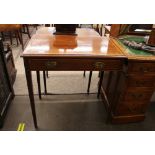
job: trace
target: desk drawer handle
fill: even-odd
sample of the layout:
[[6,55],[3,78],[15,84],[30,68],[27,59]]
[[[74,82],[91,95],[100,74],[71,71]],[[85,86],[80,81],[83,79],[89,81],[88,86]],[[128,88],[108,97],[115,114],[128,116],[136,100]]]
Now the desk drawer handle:
[[145,68],[141,67],[139,68],[142,73],[146,73],[150,71],[150,68],[145,67],[147,68]]
[[131,96],[135,99],[139,99],[143,97],[143,94],[131,94]]
[[46,64],[47,69],[48,68],[52,68],[56,67],[57,63],[56,61],[47,61]]
[[137,81],[135,82],[137,86],[144,86],[146,82],[144,81]]
[[136,108],[134,107],[132,107],[132,108],[128,106],[129,107],[127,107],[130,112],[136,112]]
[[102,62],[96,62],[95,64],[95,68],[100,69],[100,70],[104,68],[104,63]]

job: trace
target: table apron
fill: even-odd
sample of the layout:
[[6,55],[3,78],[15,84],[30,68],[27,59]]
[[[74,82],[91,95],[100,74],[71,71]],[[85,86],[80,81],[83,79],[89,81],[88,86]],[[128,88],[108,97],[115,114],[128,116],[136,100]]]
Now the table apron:
[[42,70],[46,70],[53,71],[51,70],[58,71],[81,71],[85,70],[85,71],[89,70],[96,71],[104,71],[109,70],[107,71],[114,70],[122,70],[124,62],[122,60],[118,59],[77,59],[79,58],[75,59],[55,59],[57,58],[39,59],[34,58],[32,59],[27,59],[27,61],[29,68],[31,71]]

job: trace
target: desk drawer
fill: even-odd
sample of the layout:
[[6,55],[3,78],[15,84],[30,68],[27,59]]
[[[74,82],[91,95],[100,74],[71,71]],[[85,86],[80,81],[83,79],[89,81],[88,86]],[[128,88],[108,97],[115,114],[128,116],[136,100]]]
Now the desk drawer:
[[125,95],[120,97],[121,101],[130,101],[135,102],[133,101],[138,101],[142,103],[145,101],[149,101],[153,93],[152,94],[152,90],[139,89],[135,87],[134,86],[133,90],[129,89]]
[[144,102],[146,103],[139,104],[139,102],[135,102],[131,101],[133,102],[129,102],[119,103],[116,108],[117,109],[114,109],[115,116],[116,115],[130,115],[141,114],[145,113],[149,104],[149,102]]
[[70,59],[68,58],[64,59],[58,58],[60,59],[55,58],[57,59],[52,58],[54,59],[33,59],[29,60],[29,64],[30,70],[56,70],[60,71],[62,70],[67,71],[71,70],[75,71],[86,70],[92,70],[96,71],[105,70],[121,70],[123,66],[123,61],[119,60],[115,60],[93,59]]
[[128,78],[128,86],[133,87],[145,87],[150,88],[155,87],[155,76],[135,76],[137,75],[130,76],[130,75],[126,78]]
[[142,74],[146,73],[145,74],[149,73],[153,73],[154,72],[155,74],[155,63],[149,63],[137,62],[139,63],[134,62],[133,63],[129,63],[129,70],[128,68],[129,73],[134,73],[134,72]]

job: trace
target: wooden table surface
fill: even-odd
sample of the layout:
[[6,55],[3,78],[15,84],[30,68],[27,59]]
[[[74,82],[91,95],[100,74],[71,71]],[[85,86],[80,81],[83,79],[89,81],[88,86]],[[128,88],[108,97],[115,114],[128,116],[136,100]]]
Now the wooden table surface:
[[38,30],[36,34],[32,36],[32,37],[22,55],[24,57],[29,57],[38,56],[44,57],[48,56],[49,57],[57,56],[70,57],[75,56],[84,57],[82,56],[89,57],[108,57],[112,58],[115,57],[119,57],[121,58],[126,56],[121,52],[121,51],[119,46],[115,43],[114,39],[111,38],[109,39],[105,37],[101,37],[97,32],[92,29],[84,29],[86,28],[81,29],[77,29],[77,36],[57,35],[53,35],[54,29],[55,28],[49,28],[45,27]]

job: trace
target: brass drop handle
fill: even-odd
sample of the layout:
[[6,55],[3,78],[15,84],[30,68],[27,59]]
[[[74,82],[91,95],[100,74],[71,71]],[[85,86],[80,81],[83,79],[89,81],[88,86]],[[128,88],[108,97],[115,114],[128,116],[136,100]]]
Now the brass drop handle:
[[46,67],[50,69],[51,69],[57,66],[57,62],[55,61],[47,61],[46,63]]
[[142,86],[146,83],[143,81],[136,81],[136,85],[141,86]]
[[136,99],[138,99],[144,96],[142,95],[144,94],[131,94],[132,97]]
[[104,63],[102,62],[96,62],[95,64],[95,68],[101,70],[104,68]]
[[150,71],[150,68],[147,67],[147,68],[140,67],[140,71],[144,73],[146,73]]
[[132,108],[128,106],[129,107],[127,107],[130,112],[135,112],[136,109]]

